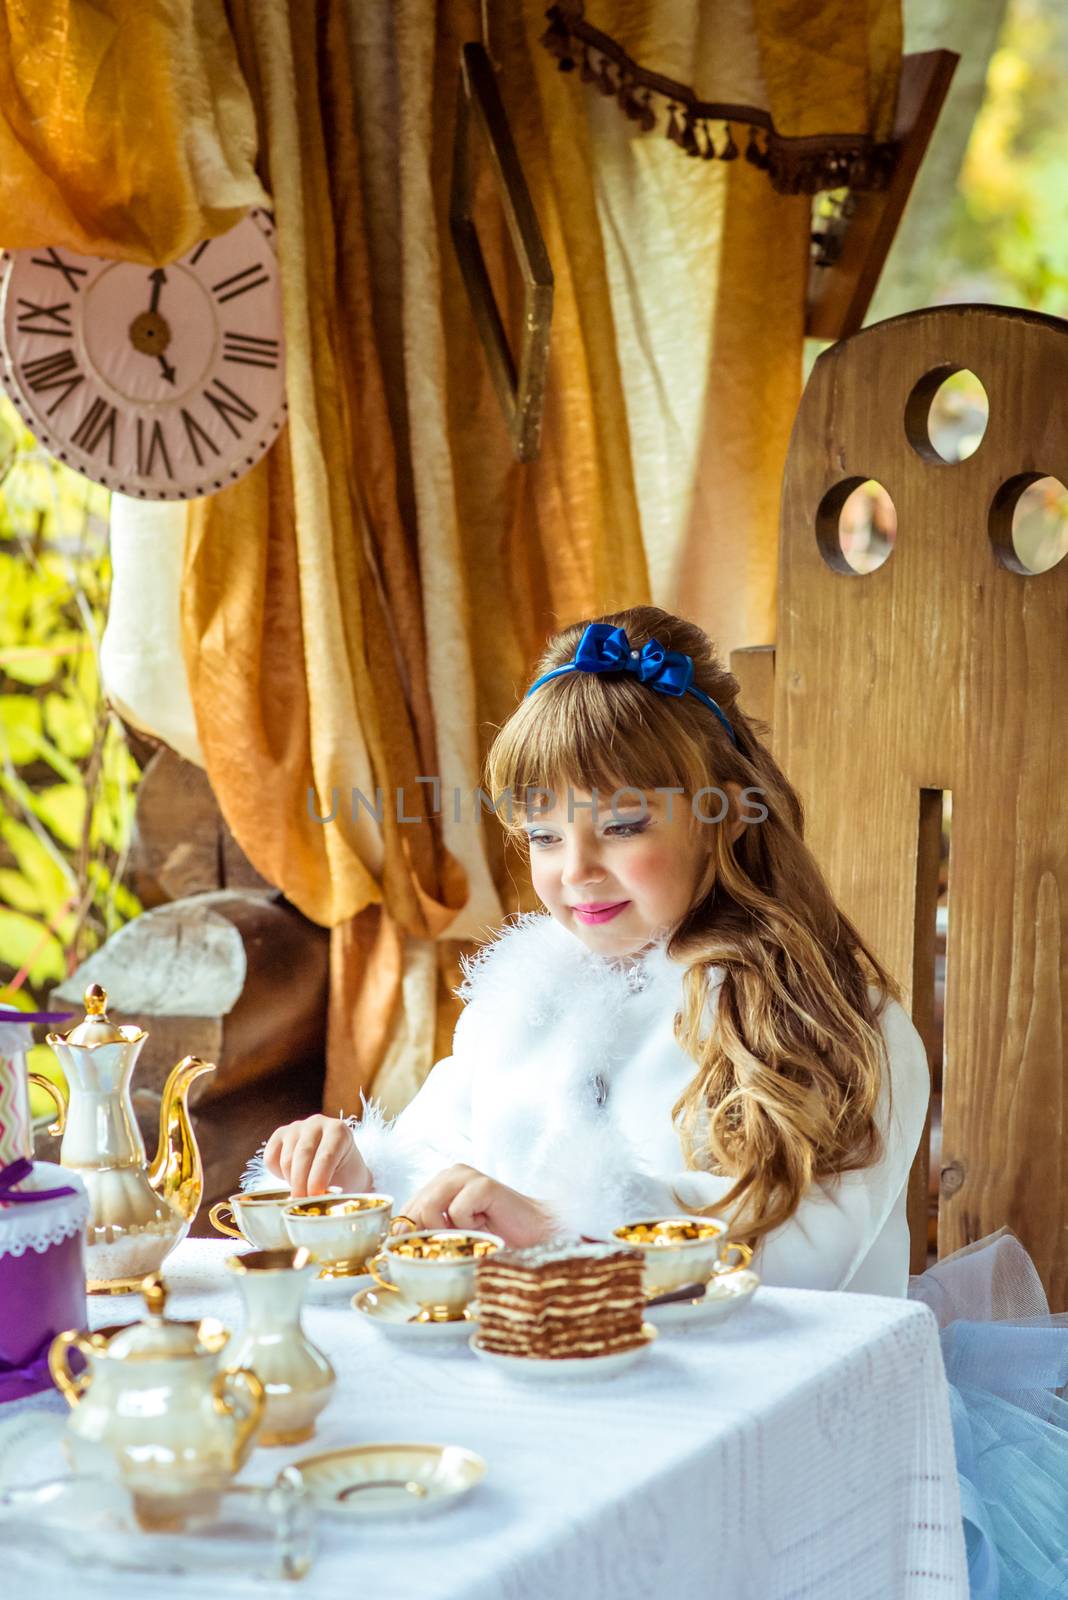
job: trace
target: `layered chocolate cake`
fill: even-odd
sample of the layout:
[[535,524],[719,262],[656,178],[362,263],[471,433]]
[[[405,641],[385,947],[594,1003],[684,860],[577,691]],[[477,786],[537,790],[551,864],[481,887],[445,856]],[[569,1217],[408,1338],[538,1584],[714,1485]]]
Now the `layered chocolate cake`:
[[641,1253],[616,1244],[558,1241],[548,1244],[499,1251],[478,1261],[479,1342],[488,1352],[544,1359],[595,1357],[625,1351],[643,1343],[643,1259]]

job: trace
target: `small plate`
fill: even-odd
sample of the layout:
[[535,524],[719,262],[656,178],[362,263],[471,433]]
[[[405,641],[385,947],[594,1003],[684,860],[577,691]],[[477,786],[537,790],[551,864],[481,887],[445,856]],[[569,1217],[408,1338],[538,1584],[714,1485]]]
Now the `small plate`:
[[648,1322],[643,1325],[644,1342],[627,1350],[594,1357],[568,1357],[556,1359],[516,1356],[490,1351],[482,1347],[477,1333],[470,1336],[469,1347],[481,1359],[522,1380],[545,1381],[585,1379],[598,1379],[618,1374],[639,1359],[657,1336],[657,1329]]
[[452,1342],[466,1341],[470,1338],[473,1324],[477,1319],[469,1313],[467,1317],[455,1321],[439,1322],[412,1321],[418,1316],[419,1306],[407,1299],[372,1288],[365,1288],[352,1297],[351,1304],[370,1324],[388,1336],[417,1343]]
[[405,1443],[376,1443],[339,1449],[298,1460],[294,1465],[312,1498],[322,1510],[356,1520],[401,1516],[424,1516],[447,1507],[474,1488],[486,1474],[485,1459],[461,1446]]
[[646,1308],[646,1315],[649,1321],[664,1329],[692,1326],[709,1327],[725,1320],[751,1299],[761,1281],[755,1272],[745,1269],[714,1277],[709,1283],[702,1298]]

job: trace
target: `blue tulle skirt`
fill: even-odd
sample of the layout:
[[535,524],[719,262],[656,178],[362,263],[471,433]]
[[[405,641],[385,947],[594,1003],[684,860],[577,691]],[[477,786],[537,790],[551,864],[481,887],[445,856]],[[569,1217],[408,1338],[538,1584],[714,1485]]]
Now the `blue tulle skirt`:
[[1068,1315],[1051,1315],[1038,1274],[1025,1249],[1007,1229],[949,1257],[910,1282],[909,1295],[930,1305],[940,1322],[943,1354],[951,1389],[951,1405],[972,1600],[1043,1600],[1068,1596],[1068,1405],[1059,1393],[1068,1383]]

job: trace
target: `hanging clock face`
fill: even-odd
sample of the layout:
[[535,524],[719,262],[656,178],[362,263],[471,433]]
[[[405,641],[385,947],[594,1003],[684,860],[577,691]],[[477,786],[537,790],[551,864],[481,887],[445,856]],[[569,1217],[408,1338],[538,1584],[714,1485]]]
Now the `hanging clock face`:
[[105,487],[142,499],[188,498],[211,494],[245,473],[266,452],[286,418],[281,301],[271,217],[255,209],[224,235],[202,242],[173,264],[155,269],[49,247],[5,252],[0,259],[0,378],[35,438],[57,458]]

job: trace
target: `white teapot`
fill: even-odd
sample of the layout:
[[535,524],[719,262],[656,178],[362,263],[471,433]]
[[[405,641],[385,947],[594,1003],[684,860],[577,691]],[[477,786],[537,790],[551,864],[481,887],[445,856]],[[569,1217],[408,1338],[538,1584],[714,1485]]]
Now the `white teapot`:
[[[141,1285],[149,1315],[140,1323],[93,1333],[70,1331],[60,1334],[50,1346],[49,1365],[54,1381],[71,1406],[66,1449],[74,1469],[95,1474],[104,1464],[117,1472],[132,1493],[136,1517],[145,1528],[180,1526],[188,1513],[206,1511],[246,1460],[264,1410],[264,1388],[255,1374],[245,1368],[219,1368],[219,1356],[230,1335],[214,1318],[195,1323],[165,1319],[166,1291],[159,1274],[151,1274]],[[79,1350],[87,1370],[76,1376],[69,1367],[70,1350]]]

